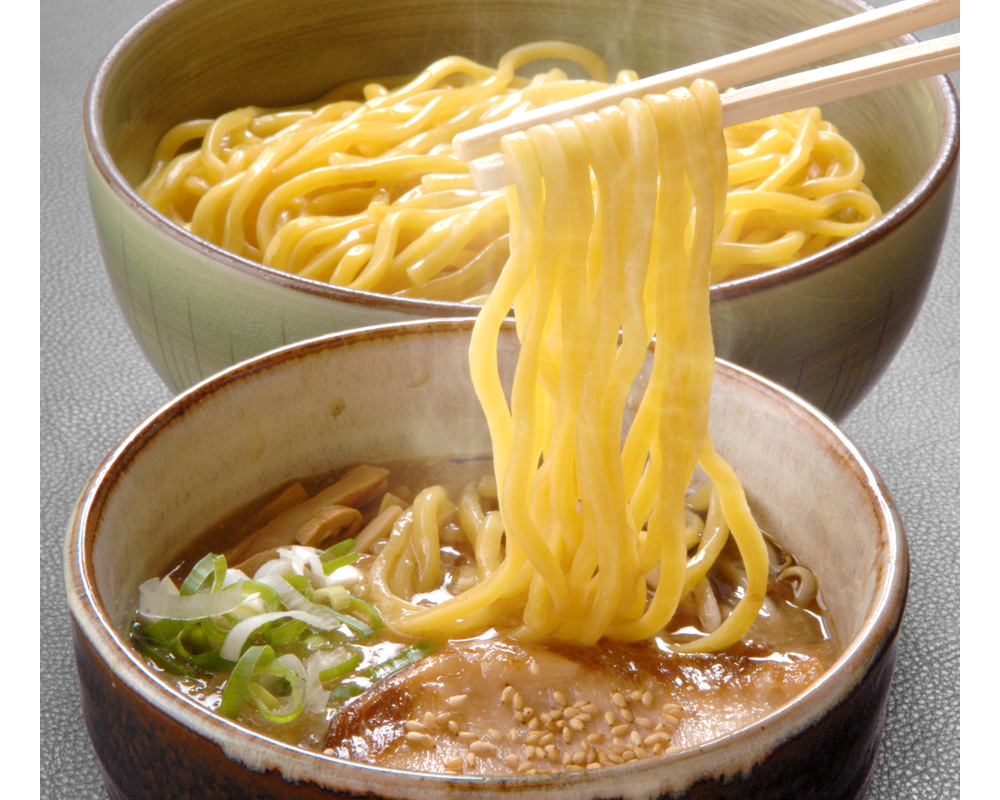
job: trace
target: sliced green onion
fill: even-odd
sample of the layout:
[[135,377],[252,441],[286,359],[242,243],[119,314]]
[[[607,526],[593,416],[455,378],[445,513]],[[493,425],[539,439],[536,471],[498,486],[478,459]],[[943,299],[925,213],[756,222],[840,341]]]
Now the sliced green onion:
[[165,643],[176,637],[186,625],[185,621],[170,619],[160,619],[148,625],[141,627],[141,632],[142,636],[152,641],[159,643]]
[[338,558],[345,555],[353,550],[355,546],[355,541],[352,537],[341,541],[331,546],[321,553],[319,558],[322,563]]
[[244,593],[246,595],[256,592],[260,594],[261,598],[264,602],[267,611],[273,611],[280,610],[282,606],[281,597],[277,590],[269,584],[251,579],[242,582]]
[[[263,581],[274,587],[280,595],[281,601],[286,608],[293,609],[317,616],[332,618],[346,625],[357,633],[362,639],[372,635],[374,631],[371,626],[355,617],[342,613],[323,605],[313,602],[296,589],[290,579],[274,576],[264,576]],[[330,629],[326,625],[323,630]]]
[[303,709],[303,701],[304,677],[288,666],[275,660],[256,669],[253,677],[258,679],[264,675],[274,676],[287,682],[290,690],[288,695],[282,700],[270,693],[258,682],[252,682],[248,687],[249,697],[263,716],[276,723],[283,724],[290,722],[299,716]]
[[219,591],[223,586],[228,570],[226,560],[224,555],[219,555],[213,560],[214,577],[211,591]]
[[290,619],[283,623],[269,627],[262,635],[265,641],[274,647],[281,647],[286,646],[296,639],[308,626],[306,622],[300,619]]
[[334,584],[329,586],[314,590],[314,598],[318,603],[326,602],[331,607],[336,610],[341,611],[347,610],[351,604],[351,596],[345,587],[338,584]]
[[292,574],[284,576],[284,580],[311,602],[314,602],[313,588],[311,582],[306,575]]
[[405,648],[390,658],[361,670],[360,674],[374,682],[385,678],[409,666],[432,653],[438,648],[437,644],[426,641],[421,641]]
[[195,674],[196,669],[179,660],[172,652],[154,644],[140,635],[133,635],[132,640],[133,645],[157,666],[164,670],[175,674],[189,676]]
[[148,618],[158,619],[192,620],[215,616],[230,612],[236,608],[243,602],[242,589],[238,583],[217,592],[202,592],[187,595],[170,593],[161,589],[158,581],[147,581],[139,587],[139,614]]
[[328,576],[332,574],[338,569],[353,563],[357,561],[360,557],[358,553],[353,552],[325,562],[323,562],[323,568],[324,574]]
[[319,680],[324,683],[343,677],[353,671],[357,665],[361,663],[364,654],[359,649],[345,645],[348,655],[341,662],[325,669],[319,672]]
[[374,632],[381,630],[383,626],[382,618],[374,606],[354,596],[350,596],[350,603],[351,607],[360,611],[368,618],[368,622]]
[[359,638],[365,638],[369,637],[374,633],[374,629],[366,623],[348,614],[344,614],[332,609],[327,608],[323,606],[317,606],[317,608],[323,609],[326,614],[335,618],[359,634]]
[[221,558],[222,562],[223,576],[225,572],[225,561],[224,557],[209,553],[196,563],[181,586],[180,591],[180,595],[193,595],[200,589],[209,575],[217,572],[216,561]]
[[285,618],[299,619],[304,621],[310,626],[319,630],[328,630],[338,627],[337,621],[324,615],[323,617],[298,610],[290,610],[259,614],[241,621],[228,634],[220,650],[220,655],[230,661],[235,661],[239,658],[244,646],[252,634],[264,625],[278,619]]
[[361,694],[365,691],[365,687],[358,685],[358,684],[345,681],[337,685],[330,691],[330,700],[346,700],[357,696]]
[[220,705],[217,710],[219,714],[234,719],[236,718],[245,701],[252,676],[260,664],[267,664],[274,660],[274,650],[270,647],[265,645],[251,647],[240,657],[232,671],[223,691]]

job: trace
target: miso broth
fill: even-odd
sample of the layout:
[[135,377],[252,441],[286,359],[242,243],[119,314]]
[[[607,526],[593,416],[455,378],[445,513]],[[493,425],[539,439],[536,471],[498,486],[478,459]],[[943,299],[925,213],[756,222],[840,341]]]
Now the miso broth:
[[[167,683],[211,711],[224,714],[265,735],[311,751],[398,768],[436,772],[523,773],[592,769],[699,745],[758,720],[801,692],[833,663],[840,650],[818,594],[808,585],[812,574],[768,539],[771,565],[766,606],[741,642],[716,654],[679,654],[670,645],[707,633],[742,596],[740,555],[730,540],[709,573],[707,583],[685,597],[667,630],[643,643],[600,642],[591,647],[559,641],[529,642],[513,636],[514,619],[509,629],[493,628],[468,639],[440,642],[398,636],[381,623],[370,594],[369,570],[386,537],[375,530],[381,518],[401,518],[416,489],[440,483],[453,499],[471,485],[484,511],[496,506],[489,458],[392,463],[365,473],[355,515],[324,507],[321,523],[310,522],[315,547],[290,541],[265,549],[276,557],[264,559],[242,545],[263,530],[281,528],[273,522],[349,475],[344,469],[288,483],[210,528],[168,574],[179,595],[236,593],[234,567],[250,565],[240,596],[244,604],[208,619],[166,620],[137,615],[130,633],[134,643]],[[415,595],[412,601],[428,605],[465,590],[478,575],[472,549],[453,513],[441,524],[440,551],[443,579],[434,589]],[[300,613],[268,619],[243,640],[232,660],[220,657],[222,642],[255,614],[280,614],[263,608],[282,579],[292,586]],[[321,612],[334,619],[318,630],[309,621]],[[292,579],[267,574],[277,563]],[[224,566],[206,554],[228,554]],[[259,656],[255,666],[245,659],[251,650]]]

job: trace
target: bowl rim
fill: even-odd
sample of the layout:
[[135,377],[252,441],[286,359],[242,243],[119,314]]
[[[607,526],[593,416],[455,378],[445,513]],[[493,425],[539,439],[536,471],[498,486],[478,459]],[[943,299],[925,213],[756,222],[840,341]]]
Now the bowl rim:
[[[414,781],[473,793],[498,780],[508,789],[526,790],[580,787],[588,773],[562,773],[546,775],[454,775],[399,770],[313,753],[252,731],[219,716],[169,687],[146,665],[109,618],[98,591],[92,561],[104,507],[125,470],[149,442],[196,407],[232,385],[274,369],[283,369],[312,355],[373,340],[446,334],[468,335],[475,319],[429,319],[374,326],[334,333],[294,343],[243,361],[201,382],[166,403],[131,430],[102,461],[83,490],[73,510],[64,545],[64,577],[70,613],[78,629],[109,670],[141,698],[188,729],[219,746],[229,758],[249,767],[263,762],[279,770],[288,781],[310,780],[327,789],[343,789],[348,782],[376,778],[408,785]],[[665,763],[678,764],[754,743],[752,738],[768,728],[784,728],[789,735],[804,729],[842,701],[892,646],[904,613],[909,579],[909,553],[903,526],[886,487],[871,464],[832,419],[785,388],[732,363],[717,359],[717,373],[764,396],[768,403],[782,405],[828,453],[849,465],[865,489],[886,543],[875,591],[858,634],[844,648],[832,666],[803,692],[754,723],[698,747],[618,766],[614,777],[637,779]],[[506,331],[514,331],[513,320],[506,320]],[[332,762],[345,771],[324,769]]]
[[[86,150],[102,179],[114,195],[145,222],[183,247],[187,247],[221,266],[290,290],[364,307],[373,307],[410,316],[433,317],[466,316],[480,304],[403,297],[348,288],[288,273],[232,253],[195,235],[168,219],[145,201],[125,178],[110,155],[104,136],[101,115],[109,81],[114,75],[118,60],[151,29],[167,20],[191,0],[168,0],[141,19],[121,37],[95,69],[86,91],[83,109],[83,125]],[[819,271],[836,266],[894,231],[932,199],[954,170],[959,148],[959,121],[957,93],[947,74],[922,80],[930,89],[935,109],[944,122],[937,150],[928,170],[905,196],[868,227],[812,255],[761,273],[712,285],[710,292],[712,302],[721,302],[804,279]],[[858,13],[872,8],[861,0],[828,0],[832,6],[850,12]],[[902,44],[917,42],[916,37],[908,34],[890,40]]]

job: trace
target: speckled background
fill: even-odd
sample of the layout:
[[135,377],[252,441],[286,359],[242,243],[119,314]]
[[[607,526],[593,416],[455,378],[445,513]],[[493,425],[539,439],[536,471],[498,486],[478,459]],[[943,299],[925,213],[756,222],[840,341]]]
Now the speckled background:
[[[41,644],[41,797],[71,800],[97,800],[106,797],[81,713],[61,570],[64,531],[76,497],[96,465],[132,426],[169,399],[168,391],[141,355],[116,307],[102,265],[88,207],[83,173],[82,100],[91,72],[117,39],[157,4],[155,0],[44,0],[41,7],[41,233],[41,618],[48,622]],[[955,587],[959,578],[959,204],[956,200],[942,257],[924,307],[910,337],[879,385],[846,420],[843,427],[882,474],[903,518],[912,548],[911,594],[900,640],[888,729],[870,800],[936,800],[959,797],[959,608]],[[957,31],[957,22],[931,34]]]

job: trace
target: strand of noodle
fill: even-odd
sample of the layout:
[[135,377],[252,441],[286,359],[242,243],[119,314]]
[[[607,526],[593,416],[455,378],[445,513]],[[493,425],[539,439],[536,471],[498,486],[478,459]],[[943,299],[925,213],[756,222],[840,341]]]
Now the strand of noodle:
[[731,468],[715,451],[707,437],[700,458],[700,463],[718,490],[722,507],[732,535],[738,546],[747,577],[747,585],[744,595],[723,623],[708,636],[676,647],[679,652],[709,652],[725,648],[739,640],[757,616],[766,596],[768,569],[768,559],[766,545],[749,509],[743,489]]
[[450,515],[454,510],[443,487],[435,486],[423,490],[415,497],[413,505],[413,520],[411,534],[411,543],[416,557],[418,574],[417,585],[418,591],[428,591],[436,585],[440,577],[440,542],[439,527],[442,516]]
[[[548,266],[551,254],[541,249],[540,232],[536,224],[522,230],[515,250],[524,253],[529,266],[526,277],[531,277],[533,301],[524,314],[517,314],[519,298],[515,302],[516,318],[524,320],[518,362],[511,391],[510,413],[511,425],[507,467],[503,475],[497,474],[501,512],[507,537],[517,542],[536,570],[524,616],[525,627],[534,632],[546,631],[547,604],[551,601],[553,615],[564,616],[568,605],[568,591],[565,577],[543,532],[536,529],[529,514],[531,499],[529,492],[544,442],[549,432],[541,422],[537,377],[545,329],[555,291],[555,276]],[[553,205],[543,202],[542,177],[536,172],[532,183],[518,184],[518,202],[525,220],[541,221],[541,231],[551,230]],[[512,137],[505,145],[518,160],[538,162],[536,140],[552,136],[552,128],[546,126],[525,137]],[[565,168],[564,155],[548,168],[556,170]],[[497,330],[493,332],[492,341],[494,350]],[[518,156],[515,151],[526,151],[527,155]],[[526,190],[530,185],[535,191],[530,193]]]
[[718,492],[713,490],[709,504],[702,535],[696,552],[689,560],[687,565],[683,595],[692,590],[696,584],[703,580],[721,552],[729,536],[729,528],[721,504],[721,500]]
[[[658,204],[660,237],[659,285],[654,362],[661,347],[665,352],[661,359],[671,376],[662,383],[658,445],[662,462],[656,503],[648,522],[641,562],[644,574],[659,560],[660,579],[641,618],[617,627],[612,633],[615,638],[643,639],[653,635],[671,619],[680,600],[686,563],[684,505],[686,489],[697,462],[697,450],[704,435],[707,417],[703,421],[712,374],[704,368],[705,355],[691,329],[699,306],[697,302],[697,257],[705,252],[699,241],[708,239],[709,247],[714,233],[710,184],[699,177],[710,165],[706,150],[693,148],[686,130],[695,125],[698,133],[703,133],[698,105],[689,90],[675,90],[668,95],[643,98],[655,117],[660,145],[660,187]],[[689,218],[692,205],[699,210],[695,216],[694,246],[689,257],[684,254],[683,237],[678,229]]]
[[453,271],[436,276],[425,284],[400,290],[398,295],[460,302],[474,295],[477,290],[482,290],[488,293],[492,288],[509,254],[509,237],[505,235],[489,243],[481,250],[475,252],[468,250],[463,255],[462,264]]

